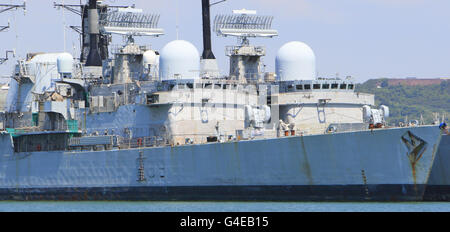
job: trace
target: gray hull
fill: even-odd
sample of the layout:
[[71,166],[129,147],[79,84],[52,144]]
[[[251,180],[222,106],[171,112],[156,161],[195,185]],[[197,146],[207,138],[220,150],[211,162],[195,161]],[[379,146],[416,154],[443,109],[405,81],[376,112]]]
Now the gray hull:
[[442,201],[450,201],[450,135],[444,135],[442,137],[432,170],[426,192],[425,197],[426,200],[435,201],[437,200]]
[[16,153],[11,152],[11,137],[6,134],[2,135],[2,150],[0,154],[0,199],[7,200],[215,200],[260,200],[283,201],[317,200],[350,201],[411,201],[422,200],[431,170],[441,135],[438,127],[415,127],[297,137],[184,146],[89,152],[50,152]]

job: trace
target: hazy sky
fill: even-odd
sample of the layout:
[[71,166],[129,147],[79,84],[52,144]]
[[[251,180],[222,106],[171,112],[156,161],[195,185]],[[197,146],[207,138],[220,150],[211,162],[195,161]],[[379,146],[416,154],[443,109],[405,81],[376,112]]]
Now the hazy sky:
[[[251,39],[251,43],[257,45],[266,45],[268,53],[264,60],[267,66],[267,71],[274,71],[274,60],[277,50],[286,42],[297,40],[309,44],[316,53],[319,77],[334,77],[338,72],[341,78],[350,75],[358,81],[381,77],[396,78],[413,77],[434,78],[450,76],[450,0],[229,0],[212,7],[212,18],[219,13],[230,13],[234,9],[248,9],[257,10],[259,15],[275,15],[274,26],[279,32],[279,37],[271,39]],[[0,57],[4,56],[5,50],[16,48],[18,57],[24,57],[27,52],[55,52],[64,51],[63,32],[63,11],[53,8],[53,2],[63,0],[27,0],[27,12],[25,17],[22,10],[0,14],[0,25],[6,25],[10,19],[12,28],[7,32],[0,33]],[[136,41],[160,50],[167,42],[176,39],[177,8],[179,13],[179,38],[192,42],[202,52],[202,41],[201,0],[105,0],[109,4],[129,5],[135,3],[137,8],[143,8],[146,12],[161,13],[160,27],[165,29],[167,35],[157,38],[143,38]],[[224,53],[226,45],[234,45],[238,42],[233,38],[223,38],[213,35],[213,48],[223,74],[228,73],[228,60]],[[79,36],[67,28],[67,51],[79,56]],[[65,10],[66,25],[80,25],[80,17]],[[0,67],[0,75],[10,74],[15,61],[11,60]],[[0,3],[23,3],[18,0],[0,0]],[[119,44],[123,42],[121,37],[114,37],[113,44]],[[64,0],[68,4],[80,3],[80,0]]]

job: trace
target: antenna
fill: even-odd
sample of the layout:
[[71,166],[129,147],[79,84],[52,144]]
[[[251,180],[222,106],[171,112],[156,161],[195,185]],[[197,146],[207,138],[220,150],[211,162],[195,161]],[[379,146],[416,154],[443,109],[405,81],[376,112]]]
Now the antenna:
[[[65,10],[63,7],[62,11],[63,23],[63,30],[64,38],[63,36],[64,44],[64,52],[66,52],[66,23]],[[64,4],[64,0],[63,0],[63,4]]]
[[179,40],[179,0],[176,0],[176,39]]
[[8,55],[10,52],[13,56],[14,58],[15,56],[15,51],[13,50],[11,51],[6,51],[6,55],[5,58],[0,58],[0,65],[4,64],[9,58],[8,59]]
[[105,13],[102,13],[100,19],[100,28],[102,33],[109,34],[117,34],[127,36],[130,38],[133,36],[153,36],[157,37],[164,34],[164,30],[158,27],[160,15],[154,14],[149,14],[143,13],[143,9],[127,8],[119,8],[119,9]]
[[277,30],[272,29],[273,16],[257,16],[256,11],[243,9],[241,10],[234,10],[232,15],[217,15],[215,19],[214,26],[214,30],[218,36],[222,36],[224,37],[231,36],[240,37],[242,44],[248,45],[248,37],[266,37],[271,38],[278,35]]
[[[7,4],[0,4],[0,14],[11,10],[22,8],[24,11],[24,15],[26,12],[26,1],[23,1],[25,2],[21,5]],[[10,24],[9,21],[7,26],[0,26],[0,32],[4,31],[10,28]]]
[[[80,60],[81,62],[85,62],[87,60],[87,56],[89,52],[90,46],[89,38],[90,36],[88,31],[90,26],[87,19],[89,19],[89,1],[85,4],[82,3],[82,0],[80,0],[78,4],[72,4],[58,3],[54,2],[54,8],[58,9],[63,9],[73,13],[81,17],[81,26],[68,26],[80,35],[80,51],[81,49]],[[100,52],[103,59],[107,59],[109,40],[108,35],[100,35],[98,39],[98,44],[100,48]],[[114,9],[125,8],[133,8],[135,7],[134,3],[131,7],[130,6],[118,5],[109,5],[101,4],[100,1],[96,1],[100,4],[98,11],[105,12]]]
[[0,7],[3,7],[3,9],[0,9],[0,13],[2,13],[10,10],[17,9],[21,8],[24,9],[25,14],[26,12],[26,1],[23,1],[25,2],[21,5],[9,4],[0,4]]
[[236,46],[226,46],[226,55],[230,57],[230,79],[238,80],[244,83],[248,83],[263,82],[263,77],[260,72],[264,69],[262,57],[266,55],[266,50],[264,46],[251,46],[248,37],[262,37],[271,38],[278,35],[277,30],[272,29],[273,16],[260,16],[256,15],[257,11],[243,9],[241,10],[234,10],[232,15],[216,15],[214,23],[214,31],[219,36],[225,37],[230,36],[238,37],[240,41],[240,45]]

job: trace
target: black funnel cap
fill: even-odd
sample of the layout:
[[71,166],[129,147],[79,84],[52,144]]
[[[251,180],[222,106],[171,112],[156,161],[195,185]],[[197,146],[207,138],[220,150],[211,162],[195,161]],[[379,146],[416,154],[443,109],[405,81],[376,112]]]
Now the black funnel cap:
[[97,0],[90,0],[89,3],[89,14],[88,12],[89,21],[90,49],[87,58],[85,66],[102,66],[102,61],[99,50],[99,29],[98,31],[99,24],[99,20],[97,8]]
[[215,57],[212,51],[211,35],[210,10],[210,1],[208,0],[202,0],[202,6],[203,26],[203,42],[204,48],[202,56],[203,59],[215,59]]

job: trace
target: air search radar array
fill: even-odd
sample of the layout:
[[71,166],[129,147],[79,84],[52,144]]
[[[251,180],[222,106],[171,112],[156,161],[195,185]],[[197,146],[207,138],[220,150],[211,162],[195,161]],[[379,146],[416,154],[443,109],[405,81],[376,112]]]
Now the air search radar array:
[[233,10],[233,14],[229,15],[216,15],[214,23],[214,32],[219,36],[227,37],[228,36],[232,36],[240,38],[242,43],[248,44],[248,37],[267,37],[271,38],[277,36],[279,31],[272,29],[273,16],[259,16],[255,10],[249,10],[243,9],[241,10]]
[[127,8],[117,8],[115,9],[101,14],[100,19],[100,27],[102,32],[108,34],[117,34],[127,36],[153,36],[157,37],[164,34],[164,30],[158,27],[160,15],[156,14],[151,14],[143,13],[143,9]]

